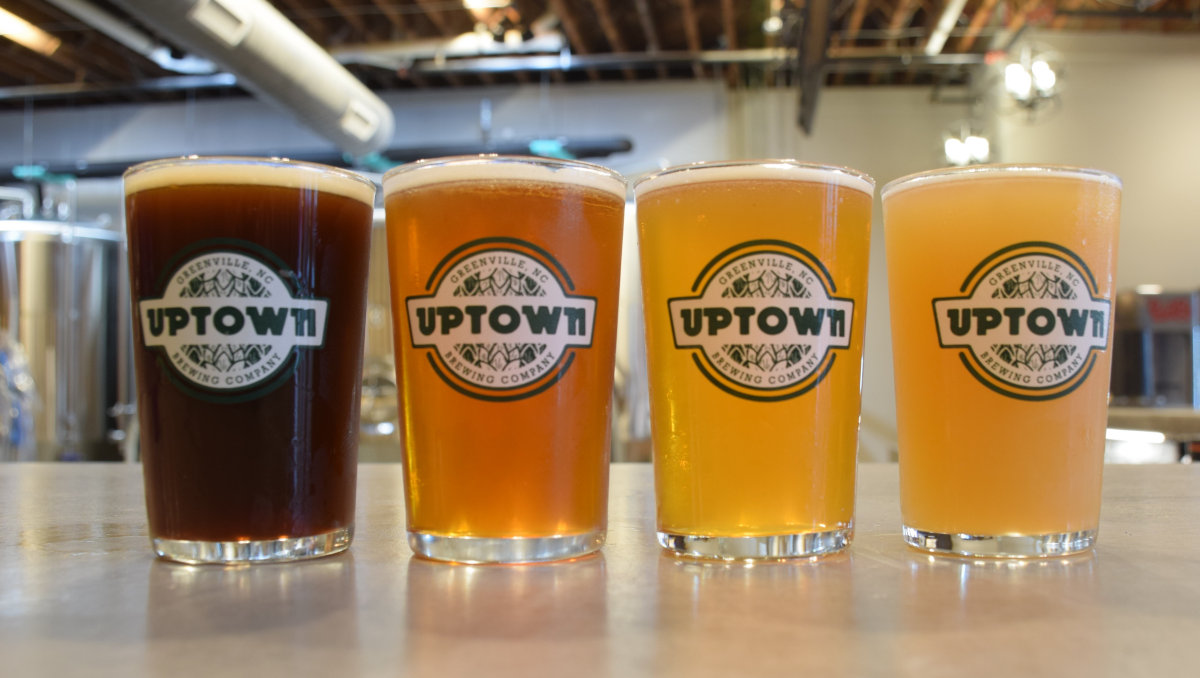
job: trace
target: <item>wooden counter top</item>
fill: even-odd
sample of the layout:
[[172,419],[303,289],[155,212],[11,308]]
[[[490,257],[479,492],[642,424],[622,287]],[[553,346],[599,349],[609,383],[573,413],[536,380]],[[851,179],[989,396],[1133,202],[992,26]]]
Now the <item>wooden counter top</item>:
[[1188,466],[1107,467],[1102,528],[1094,555],[1025,563],[932,558],[906,548],[900,540],[896,465],[862,465],[857,537],[848,553],[812,563],[706,564],[664,556],[654,541],[651,471],[648,465],[614,466],[609,541],[601,555],[564,564],[510,567],[453,566],[412,559],[405,543],[400,468],[395,465],[362,465],[356,542],[347,554],[302,563],[235,568],[182,566],[154,559],[146,535],[140,469],[132,465],[0,465],[0,676],[406,676],[913,676],[1025,677],[1030,676],[1200,676],[1200,468]]

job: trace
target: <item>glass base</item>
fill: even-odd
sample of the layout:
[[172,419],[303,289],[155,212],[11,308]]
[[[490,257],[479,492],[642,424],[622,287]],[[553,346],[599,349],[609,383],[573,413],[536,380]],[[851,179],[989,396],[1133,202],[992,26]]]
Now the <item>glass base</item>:
[[683,535],[658,532],[657,537],[661,546],[674,554],[700,558],[728,560],[747,560],[812,557],[835,553],[844,549],[849,545],[853,535],[853,527],[823,532],[754,537],[724,537]]
[[606,531],[601,530],[577,535],[544,537],[487,538],[446,536],[411,531],[408,535],[409,545],[416,554],[430,559],[470,564],[509,564],[543,562],[569,559],[592,553],[600,549],[605,543]]
[[933,553],[979,557],[1024,558],[1063,556],[1089,550],[1095,545],[1097,529],[1064,533],[1034,535],[1009,535],[987,536],[963,534],[950,534],[927,532],[903,525],[903,538],[910,546]]
[[347,549],[352,542],[354,529],[352,524],[335,531],[315,536],[251,541],[228,541],[214,542],[152,538],[154,551],[161,557],[186,564],[226,564],[286,562],[320,557],[338,553]]

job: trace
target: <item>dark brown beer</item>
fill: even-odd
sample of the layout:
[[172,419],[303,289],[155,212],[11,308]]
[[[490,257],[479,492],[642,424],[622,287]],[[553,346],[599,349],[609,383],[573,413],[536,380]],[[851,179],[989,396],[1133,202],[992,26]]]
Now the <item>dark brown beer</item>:
[[354,516],[358,427],[367,271],[374,187],[353,174],[297,163],[228,159],[200,159],[158,163],[133,169],[126,177],[128,232],[142,452],[150,529],[160,554],[186,560],[209,560],[195,555],[180,558],[160,548],[160,542],[251,542],[298,539],[344,531],[347,545]]

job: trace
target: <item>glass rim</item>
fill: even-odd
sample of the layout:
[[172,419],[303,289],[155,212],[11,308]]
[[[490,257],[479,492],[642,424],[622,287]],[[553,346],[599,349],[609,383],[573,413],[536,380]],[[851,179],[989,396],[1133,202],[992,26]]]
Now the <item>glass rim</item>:
[[628,186],[628,181],[621,173],[601,165],[578,160],[537,156],[530,156],[495,154],[478,154],[476,155],[458,155],[424,159],[400,165],[389,170],[382,176],[381,183],[385,185],[396,177],[410,173],[435,168],[459,166],[510,165],[524,165],[557,169],[571,169],[585,172],[602,179],[610,179],[620,184],[624,193]]
[[1123,190],[1123,183],[1119,176],[1114,173],[1092,168],[1054,164],[986,164],[963,167],[942,168],[910,174],[888,182],[879,193],[882,200],[890,194],[927,184],[947,180],[951,181],[972,178],[996,178],[1005,176],[1024,175],[1039,177],[1071,177],[1115,185],[1119,190]]
[[639,178],[633,185],[636,196],[654,189],[648,188],[643,190],[642,186],[648,182],[672,175],[694,171],[748,167],[757,167],[784,171],[793,170],[806,170],[829,174],[833,176],[844,176],[864,182],[871,186],[871,191],[863,191],[873,195],[876,183],[870,175],[855,169],[838,165],[805,162],[794,159],[753,159],[749,160],[705,161],[673,166],[656,171]]
[[290,159],[282,157],[230,156],[221,155],[212,156],[188,155],[176,157],[158,159],[139,163],[128,168],[122,175],[123,180],[135,175],[167,167],[224,165],[235,166],[251,166],[293,168],[341,177],[375,188],[375,183],[361,174],[352,170],[312,162]]

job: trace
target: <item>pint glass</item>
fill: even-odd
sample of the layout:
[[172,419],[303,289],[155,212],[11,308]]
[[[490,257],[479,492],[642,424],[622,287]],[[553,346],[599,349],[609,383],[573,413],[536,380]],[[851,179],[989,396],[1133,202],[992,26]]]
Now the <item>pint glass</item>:
[[668,169],[639,180],[636,189],[649,374],[659,543],[672,552],[693,556],[728,559],[814,556],[844,549],[852,540],[861,371],[873,188],[871,178],[851,170],[785,161],[702,164]]
[[605,540],[611,408],[625,184],[619,174],[590,164],[549,159],[481,156],[423,161],[391,170],[384,179],[393,315],[400,386],[409,544],[417,554],[434,559],[464,562],[528,562],[570,558],[598,550]]
[[918,174],[891,182],[883,191],[898,423],[903,531],[906,542],[923,550],[966,555],[1019,557],[1060,555],[1092,548],[1098,528],[1110,361],[1111,301],[1122,183],[1110,173],[1061,167],[983,166]]
[[125,183],[141,448],[151,537],[159,556],[190,563],[294,560],[346,550],[352,540],[356,487],[357,439],[369,242],[375,186],[351,172],[305,163],[251,158],[191,158],[143,163],[126,172]]

